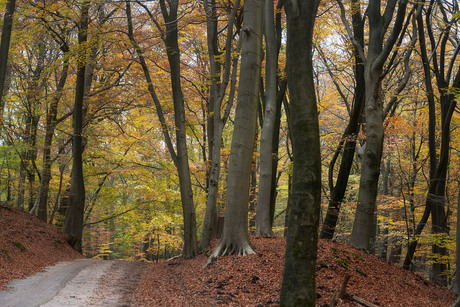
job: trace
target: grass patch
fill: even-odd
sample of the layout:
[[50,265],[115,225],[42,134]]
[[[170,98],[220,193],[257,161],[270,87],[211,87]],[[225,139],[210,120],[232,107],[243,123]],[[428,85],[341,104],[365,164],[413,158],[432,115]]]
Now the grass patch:
[[356,272],[362,275],[363,276],[367,277],[367,274],[363,271],[362,271],[358,268],[356,268]]
[[8,252],[6,250],[2,249],[0,249],[0,250],[4,255],[5,253],[5,255],[10,261],[12,259]]
[[19,248],[20,251],[25,251],[26,249],[22,243],[18,242],[11,242],[18,248]]

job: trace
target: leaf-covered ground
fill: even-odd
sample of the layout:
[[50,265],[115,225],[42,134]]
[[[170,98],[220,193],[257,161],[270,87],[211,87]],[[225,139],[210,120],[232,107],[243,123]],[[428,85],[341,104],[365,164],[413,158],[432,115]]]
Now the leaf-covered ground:
[[[282,238],[251,237],[251,241],[257,247],[256,254],[243,257],[233,256],[220,257],[207,268],[202,268],[207,259],[205,254],[191,260],[174,259],[169,261],[151,264],[144,273],[136,294],[138,306],[212,306],[219,305],[242,306],[277,306],[279,301],[279,292],[281,288],[285,244]],[[357,297],[379,306],[449,306],[456,300],[449,291],[424,279],[418,275],[398,268],[375,256],[341,243],[321,239],[319,246],[316,278],[317,306],[329,306],[334,294],[340,287],[346,275],[351,274],[346,290],[347,295],[343,299],[338,301],[338,306],[360,306],[351,297]]]
[[[284,260],[284,238],[274,238],[252,237],[251,241],[257,247],[256,254],[243,257],[232,256],[220,257],[207,268],[203,268],[207,255],[203,254],[191,260],[176,259],[148,265],[135,292],[137,306],[278,306]],[[359,306],[351,297],[357,297],[379,306],[450,306],[455,300],[454,296],[446,289],[432,283],[415,274],[396,267],[381,259],[341,243],[330,241],[321,241],[319,246],[317,268],[317,306],[329,306],[332,298],[348,273],[351,277],[346,288],[347,295],[343,299],[338,301],[338,306]],[[23,212],[3,207],[1,211],[0,224],[0,286],[10,280],[27,276],[57,262],[79,258],[82,256],[66,244],[66,237],[54,228]]]
[[0,289],[4,289],[3,285],[10,280],[15,279],[22,278],[42,270],[47,266],[52,265],[61,261],[66,261],[78,258],[82,258],[82,256],[68,245],[66,240],[66,236],[50,225],[41,221],[27,213],[22,212],[2,205],[0,216]]

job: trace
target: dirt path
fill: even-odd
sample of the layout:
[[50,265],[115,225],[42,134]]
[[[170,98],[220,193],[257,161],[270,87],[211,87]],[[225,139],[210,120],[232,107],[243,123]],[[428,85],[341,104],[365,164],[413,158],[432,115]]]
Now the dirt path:
[[16,307],[31,306],[57,307],[66,306],[131,306],[131,294],[139,279],[142,271],[143,263],[138,262],[79,259],[71,262],[63,262],[49,268],[45,271],[34,275],[26,279],[13,281],[7,284],[8,289],[0,292],[0,306]]

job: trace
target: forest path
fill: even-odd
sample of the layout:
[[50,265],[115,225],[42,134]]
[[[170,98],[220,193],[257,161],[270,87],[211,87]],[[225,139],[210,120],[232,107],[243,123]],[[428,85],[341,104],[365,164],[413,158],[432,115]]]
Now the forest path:
[[6,285],[8,289],[0,292],[0,307],[30,307],[41,306],[45,307],[78,306],[130,306],[132,293],[137,284],[144,266],[143,262],[79,259],[71,262],[62,262],[48,268],[44,271],[33,275],[25,279],[11,281]]

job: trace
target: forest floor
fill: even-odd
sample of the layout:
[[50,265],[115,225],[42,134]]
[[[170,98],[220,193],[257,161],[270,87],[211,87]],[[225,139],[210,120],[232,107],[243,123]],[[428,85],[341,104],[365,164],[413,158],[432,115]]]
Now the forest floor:
[[[202,268],[207,259],[205,253],[191,260],[176,259],[150,264],[144,272],[136,294],[138,306],[212,306],[219,305],[242,306],[278,306],[283,272],[285,242],[283,238],[251,237],[251,241],[256,247],[256,254],[242,257],[234,256],[220,257],[206,268]],[[432,283],[414,273],[402,269],[366,252],[335,241],[320,240],[316,270],[316,306],[329,306],[336,292],[341,286],[346,275],[350,275],[344,298],[337,301],[337,306],[364,306],[367,302],[369,306],[402,306],[433,307],[450,306],[456,300],[449,290]],[[357,303],[360,299],[363,303]]]
[[[277,306],[281,287],[285,244],[282,238],[251,237],[251,241],[256,247],[256,254],[243,257],[231,256],[220,257],[207,268],[203,268],[206,258],[206,252],[191,260],[174,259],[157,263],[142,264],[142,275],[134,293],[136,306]],[[316,279],[317,283],[316,288],[317,306],[329,306],[334,295],[341,286],[346,275],[350,275],[344,298],[338,300],[338,306],[362,306],[356,301],[361,300],[379,306],[450,306],[456,299],[447,289],[434,284],[416,274],[401,269],[363,251],[338,242],[321,240],[319,244]],[[74,260],[80,264],[82,256],[67,245],[65,236],[50,226],[25,213],[10,208],[2,208],[0,220],[0,287],[11,280],[28,276],[58,262]],[[100,295],[99,291],[111,291],[113,275],[117,271],[101,274],[99,285],[94,293]],[[108,263],[100,262],[115,268],[119,265]]]

